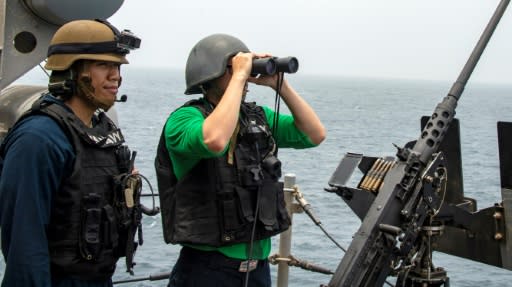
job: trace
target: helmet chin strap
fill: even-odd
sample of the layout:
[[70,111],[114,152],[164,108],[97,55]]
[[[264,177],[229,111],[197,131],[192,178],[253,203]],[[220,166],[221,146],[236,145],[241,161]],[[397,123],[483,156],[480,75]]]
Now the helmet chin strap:
[[100,108],[104,110],[104,111],[108,111],[112,106],[113,102],[112,105],[105,104],[98,101],[95,96],[95,90],[91,83],[92,83],[92,81],[89,75],[89,74],[86,73],[81,75],[80,76],[77,80],[77,95],[88,102],[90,105],[96,108]]
[[209,87],[207,91],[205,91],[205,95],[208,99],[216,104],[219,102],[224,94],[225,90],[222,90],[216,83],[212,83]]

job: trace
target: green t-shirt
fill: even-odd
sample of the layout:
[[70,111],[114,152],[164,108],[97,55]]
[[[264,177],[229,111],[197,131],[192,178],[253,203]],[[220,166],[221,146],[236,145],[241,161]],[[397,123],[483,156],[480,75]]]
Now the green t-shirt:
[[[204,118],[201,112],[196,107],[182,107],[172,113],[167,120],[165,128],[166,146],[170,155],[176,177],[180,179],[188,172],[202,159],[216,157],[223,155],[228,149],[229,144],[225,147],[224,151],[217,153],[210,151],[203,141],[203,135],[202,130]],[[285,115],[279,114],[278,130],[274,137],[279,148],[297,148],[295,149],[314,147],[309,138],[294,125],[294,118],[290,115]],[[239,243],[231,245],[216,248],[211,246],[197,245],[190,246],[202,250],[216,250],[230,258],[243,259],[247,259],[248,255],[249,244],[243,243]],[[253,247],[252,258],[259,259],[265,259],[269,256],[271,249],[271,245],[270,238],[253,242]],[[267,107],[263,107],[271,131],[273,127],[274,112]]]

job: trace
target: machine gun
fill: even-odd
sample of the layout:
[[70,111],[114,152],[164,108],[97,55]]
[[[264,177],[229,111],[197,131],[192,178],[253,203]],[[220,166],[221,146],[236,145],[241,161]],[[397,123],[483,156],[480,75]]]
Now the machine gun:
[[[388,276],[397,276],[396,286],[449,286],[449,280],[443,268],[434,268],[432,262],[432,250],[434,249],[512,270],[510,255],[512,243],[506,241],[506,234],[512,236],[511,227],[507,227],[505,220],[512,222],[510,211],[511,206],[510,151],[501,152],[502,170],[503,203],[476,213],[476,201],[462,197],[461,180],[457,173],[457,166],[460,162],[453,152],[444,152],[443,148],[454,144],[458,139],[458,123],[455,117],[455,108],[467,82],[506,8],[510,0],[502,0],[456,81],[445,98],[437,106],[426,122],[419,138],[399,149],[395,158],[378,159],[355,154],[347,154],[340,163],[329,182],[329,191],[337,193],[363,221],[352,242],[328,285],[332,287],[345,286],[383,286]],[[346,182],[357,165],[365,175],[356,188],[345,187]],[[483,224],[486,232],[492,233],[492,240],[485,236],[478,236],[477,224]],[[480,252],[483,243],[489,249]],[[503,130],[512,125],[501,124]],[[456,141],[444,142],[445,137]],[[506,136],[504,141],[510,142],[510,136]]]

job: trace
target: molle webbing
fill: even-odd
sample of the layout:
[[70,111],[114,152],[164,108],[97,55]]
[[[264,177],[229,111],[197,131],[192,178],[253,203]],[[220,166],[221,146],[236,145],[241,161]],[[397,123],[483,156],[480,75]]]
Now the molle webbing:
[[[157,157],[155,163],[160,189],[160,183],[167,183],[166,191],[159,190],[161,201],[164,230],[164,238],[167,243],[200,244],[217,247],[239,243],[248,243],[251,239],[251,232],[254,221],[256,220],[256,232],[253,240],[260,240],[279,233],[287,229],[290,223],[284,204],[282,185],[278,180],[280,173],[280,164],[270,169],[261,163],[272,156],[275,149],[275,143],[271,136],[263,109],[252,103],[242,103],[239,123],[240,127],[234,151],[234,161],[228,160],[228,153],[217,158],[203,159],[197,163],[195,167],[182,178],[174,182],[175,178],[170,161],[162,157],[170,157],[165,145],[164,131],[161,136]],[[211,111],[210,105],[203,100],[193,100],[184,105],[197,107],[205,118]],[[259,145],[253,145],[251,129],[256,132]],[[260,199],[258,219],[254,217],[259,194]],[[163,172],[162,165],[167,161],[167,175]],[[279,162],[275,158],[273,162]]]

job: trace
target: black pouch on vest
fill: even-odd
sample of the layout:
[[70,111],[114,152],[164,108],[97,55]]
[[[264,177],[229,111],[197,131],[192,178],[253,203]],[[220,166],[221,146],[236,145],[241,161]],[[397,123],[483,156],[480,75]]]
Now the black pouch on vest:
[[243,218],[246,223],[252,223],[254,220],[254,210],[255,204],[253,199],[255,199],[256,193],[252,191],[242,187],[236,186],[235,188],[239,201],[239,205],[242,218]]
[[218,197],[220,204],[222,214],[221,218],[223,218],[223,229],[228,232],[238,229],[242,223],[242,221],[239,215],[240,211],[239,212],[238,201],[234,192],[223,192],[218,194]]
[[234,191],[230,192],[218,193],[221,206],[221,217],[223,220],[222,235],[221,237],[223,242],[239,242],[240,238],[249,238],[252,225],[255,219],[254,214],[254,207],[256,192],[237,186],[232,186],[228,189]]
[[96,260],[98,255],[101,250],[100,238],[101,234],[101,220],[102,210],[100,207],[100,195],[93,193],[91,193],[83,197],[81,215],[81,224],[79,242],[80,252],[84,259],[89,260]]
[[119,236],[117,228],[116,219],[113,207],[109,205],[103,206],[103,212],[106,220],[103,223],[103,241],[106,246],[110,249],[115,249],[118,245]]
[[262,175],[260,166],[256,164],[251,164],[253,165],[239,166],[239,177],[241,185],[247,187],[257,187],[262,179]]
[[276,183],[278,187],[277,198],[277,208],[278,216],[279,230],[284,231],[288,229],[291,224],[291,220],[289,216],[288,212],[286,208],[286,203],[284,199],[284,184],[283,182],[280,182]]
[[279,188],[279,183],[269,183],[266,185],[271,187],[264,191],[260,191],[260,205],[258,217],[259,220],[267,231],[274,231],[278,229],[277,218],[275,217],[280,215],[277,209]]
[[254,220],[253,202],[252,200],[250,191],[241,187],[233,186],[233,192],[225,193],[219,193],[219,199],[221,203],[222,211],[222,215],[224,226],[224,230],[228,232],[233,231],[239,231],[245,226],[253,222]]

